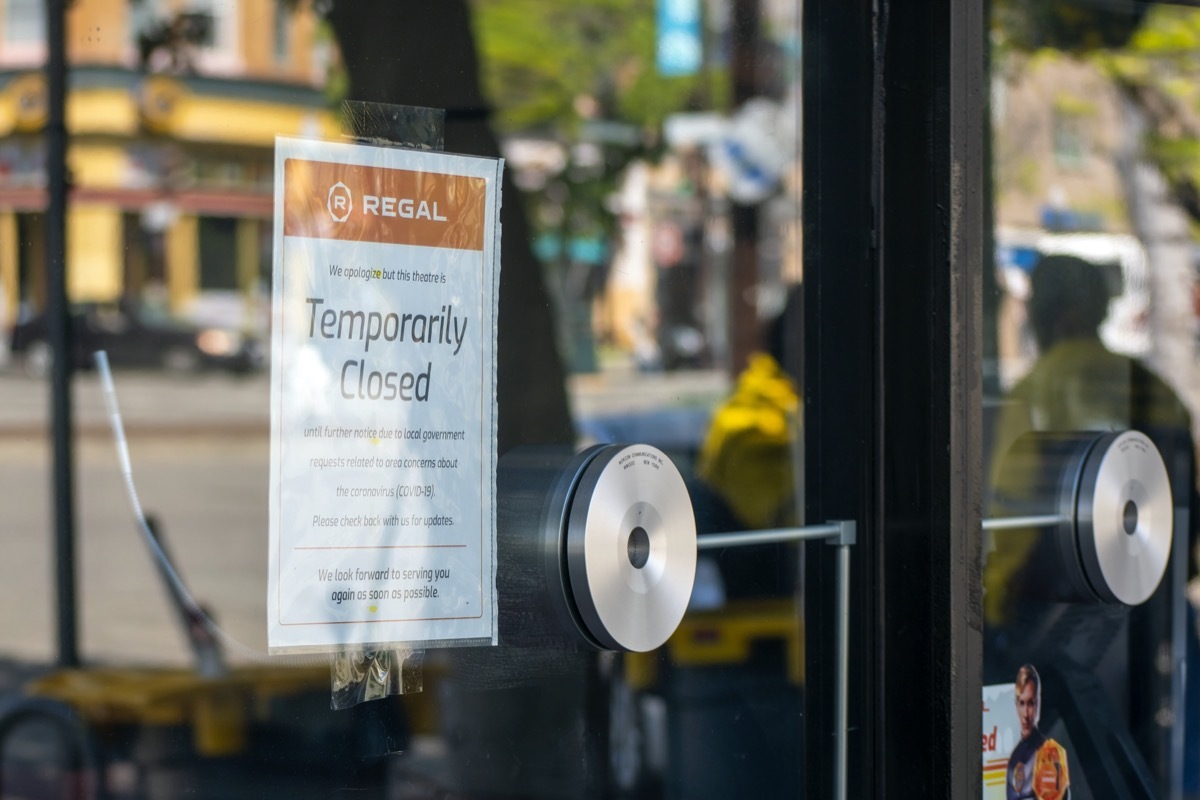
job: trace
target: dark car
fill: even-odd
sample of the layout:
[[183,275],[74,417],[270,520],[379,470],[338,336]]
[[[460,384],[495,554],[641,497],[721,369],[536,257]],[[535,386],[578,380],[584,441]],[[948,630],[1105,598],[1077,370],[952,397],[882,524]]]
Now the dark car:
[[[71,309],[73,366],[85,369],[93,367],[93,354],[100,349],[106,351],[113,367],[155,368],[180,373],[189,373],[212,367],[242,373],[262,366],[263,346],[256,338],[232,329],[197,326],[150,306],[126,302],[78,304]],[[22,322],[12,329],[11,350],[29,374],[39,376],[48,373],[53,357],[49,341],[47,317],[43,312]]]

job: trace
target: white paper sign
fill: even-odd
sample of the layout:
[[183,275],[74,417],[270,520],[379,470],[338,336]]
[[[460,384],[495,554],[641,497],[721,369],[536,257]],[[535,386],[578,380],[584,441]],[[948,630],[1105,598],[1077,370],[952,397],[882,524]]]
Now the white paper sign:
[[495,644],[495,350],[501,161],[439,153],[280,138],[276,144],[275,240],[271,386],[272,410],[268,635],[271,652],[335,650],[353,644]]
[[983,769],[983,800],[1006,800],[1006,772],[1010,755],[1021,738],[1021,730],[1014,702],[1014,684],[1011,682],[983,687],[982,765]]

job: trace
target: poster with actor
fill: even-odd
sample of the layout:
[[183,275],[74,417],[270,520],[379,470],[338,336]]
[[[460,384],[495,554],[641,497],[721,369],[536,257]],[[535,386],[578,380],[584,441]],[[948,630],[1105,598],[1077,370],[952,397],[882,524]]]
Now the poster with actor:
[[1069,800],[1071,795],[1067,753],[1064,747],[1038,729],[1042,707],[1041,680],[1033,664],[1025,664],[1018,669],[1014,683],[985,686],[983,692],[983,793],[985,800]]

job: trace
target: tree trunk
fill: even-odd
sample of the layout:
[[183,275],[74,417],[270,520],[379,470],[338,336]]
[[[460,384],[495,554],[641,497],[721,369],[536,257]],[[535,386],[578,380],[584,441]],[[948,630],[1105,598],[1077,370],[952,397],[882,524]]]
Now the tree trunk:
[[[350,79],[349,97],[355,100],[446,109],[445,151],[493,157],[500,155],[497,140],[488,125],[487,108],[480,89],[477,59],[466,0],[444,0],[435,4],[413,0],[334,0],[328,14]],[[552,310],[532,248],[522,201],[506,170],[503,191],[499,317],[498,324],[498,454],[502,454],[517,444],[572,442],[574,438]]]

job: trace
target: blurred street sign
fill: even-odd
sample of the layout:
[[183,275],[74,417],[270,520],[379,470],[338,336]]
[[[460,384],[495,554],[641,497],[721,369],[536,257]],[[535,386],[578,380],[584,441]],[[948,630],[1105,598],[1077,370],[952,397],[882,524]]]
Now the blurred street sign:
[[664,135],[668,145],[675,148],[710,144],[719,140],[725,135],[730,126],[729,118],[719,113],[713,112],[685,112],[669,115],[664,122]]
[[699,71],[703,56],[703,43],[700,5],[699,0],[658,0],[657,11],[657,66],[659,74],[669,77],[676,77],[692,75]]
[[581,138],[588,141],[633,147],[641,143],[643,137],[642,130],[636,125],[613,120],[584,120],[582,125]]

